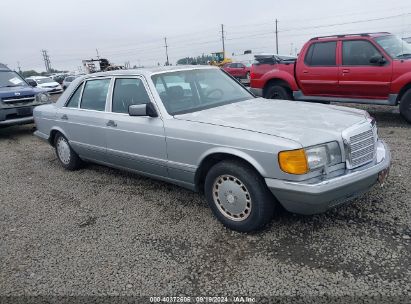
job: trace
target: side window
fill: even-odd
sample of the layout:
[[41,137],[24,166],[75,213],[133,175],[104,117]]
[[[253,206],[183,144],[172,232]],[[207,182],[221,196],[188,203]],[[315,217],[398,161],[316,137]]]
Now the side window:
[[149,103],[150,99],[145,88],[141,79],[133,78],[125,79],[127,78],[120,78],[115,81],[113,96],[112,101],[112,112],[121,113],[128,113],[129,105],[145,104]]
[[104,111],[107,97],[108,89],[111,79],[99,79],[95,80],[90,80],[86,81],[81,102],[80,108],[100,111]]
[[325,42],[313,43],[310,47],[306,55],[305,59],[305,63],[310,66],[336,66],[336,44],[335,40],[334,42]]
[[82,89],[83,85],[82,83],[76,90],[74,94],[71,97],[68,102],[67,101],[66,107],[71,108],[78,108],[78,106]]
[[376,47],[369,42],[364,40],[353,40],[351,41],[343,41],[343,50],[342,55],[343,65],[347,66],[366,65],[372,65],[369,60],[373,57],[377,56],[381,56],[381,54],[376,48]]

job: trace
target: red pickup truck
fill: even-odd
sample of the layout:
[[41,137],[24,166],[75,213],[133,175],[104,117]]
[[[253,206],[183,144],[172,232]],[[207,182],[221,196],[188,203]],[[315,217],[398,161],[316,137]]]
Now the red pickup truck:
[[304,45],[297,59],[284,59],[275,55],[256,56],[256,62],[251,69],[251,91],[256,95],[271,99],[290,99],[306,101],[358,103],[395,106],[400,105],[400,113],[411,124],[411,46],[399,38],[389,33],[365,33],[320,37],[313,38]]

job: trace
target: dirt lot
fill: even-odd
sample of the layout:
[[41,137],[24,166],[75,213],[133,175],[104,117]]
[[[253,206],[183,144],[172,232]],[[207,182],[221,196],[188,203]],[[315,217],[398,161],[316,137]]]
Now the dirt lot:
[[52,148],[32,135],[33,125],[0,129],[1,194],[0,199],[0,295],[172,295],[176,294],[214,296],[218,295],[285,296],[313,296],[411,295],[411,126],[406,124],[395,109],[388,107],[363,107],[377,118],[380,136],[387,141],[392,150],[393,162],[390,179],[384,189],[376,188],[352,203],[321,215],[305,217],[282,212],[265,231],[254,234],[239,234],[226,229],[214,219],[202,196],[171,185],[96,165],[90,165],[77,172],[65,172],[59,164]]

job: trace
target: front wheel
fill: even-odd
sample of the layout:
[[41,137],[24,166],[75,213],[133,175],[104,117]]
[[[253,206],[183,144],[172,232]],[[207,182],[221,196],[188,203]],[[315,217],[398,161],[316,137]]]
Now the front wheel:
[[411,89],[409,89],[402,97],[400,103],[400,113],[408,123],[411,123]]
[[205,195],[209,205],[217,219],[224,225],[231,229],[242,232],[249,232],[261,229],[272,219],[276,204],[275,198],[272,196],[263,179],[254,169],[238,161],[222,161],[211,168],[206,177],[205,184]]
[[293,99],[289,91],[284,87],[280,85],[273,85],[268,88],[264,97],[268,99],[276,99],[287,100],[291,100]]
[[77,169],[80,168],[83,163],[77,154],[70,146],[68,141],[62,134],[58,133],[55,138],[54,143],[55,148],[57,156],[62,166],[66,169],[72,171]]

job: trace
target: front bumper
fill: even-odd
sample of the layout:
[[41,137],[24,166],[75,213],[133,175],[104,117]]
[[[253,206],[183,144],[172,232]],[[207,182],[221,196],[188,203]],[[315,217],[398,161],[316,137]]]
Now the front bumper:
[[377,183],[379,175],[382,171],[389,169],[391,161],[391,156],[389,148],[383,141],[377,141],[377,156],[375,162],[353,170],[347,170],[341,175],[332,178],[321,180],[317,179],[300,182],[296,182],[273,179],[265,179],[268,187],[284,208],[291,212],[301,214],[315,214],[323,212],[331,208],[342,204],[354,198],[370,189],[373,185]]
[[0,126],[7,126],[18,125],[29,124],[34,122],[33,115],[33,109],[37,106],[42,105],[47,103],[31,103],[31,105],[14,107],[0,108]]

